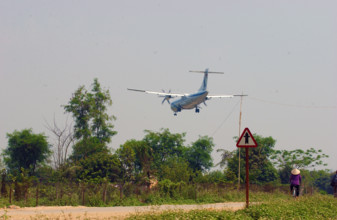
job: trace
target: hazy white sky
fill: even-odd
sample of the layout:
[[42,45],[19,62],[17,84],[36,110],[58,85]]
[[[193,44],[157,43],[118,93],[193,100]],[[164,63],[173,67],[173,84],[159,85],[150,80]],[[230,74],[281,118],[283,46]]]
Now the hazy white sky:
[[200,134],[213,137],[216,145],[213,155],[215,163],[219,161],[218,149],[235,150],[233,137],[238,135],[239,99],[216,99],[208,101],[208,107],[203,107],[198,115],[193,110],[180,112],[175,118],[167,103],[161,105],[161,100],[155,96],[127,91],[127,87],[159,91],[163,89],[186,93],[195,92],[200,86],[203,75],[189,73],[188,70],[203,70],[209,67],[211,71],[223,71],[226,75],[211,75],[208,83],[210,94],[239,94],[243,92],[249,95],[243,102],[243,114],[242,129],[248,126],[251,132],[264,136],[271,136],[277,140],[275,149],[306,149],[313,147],[329,155],[328,169],[336,169],[337,147],[337,85],[337,1],[318,1],[314,0],[282,1],[259,0],[253,1],[160,1],[156,0],[132,1],[61,1],[30,1],[0,0],[0,98],[1,102],[0,119],[0,149],[7,147],[6,133],[31,127],[35,133],[43,132],[50,135],[45,127],[46,121],[51,123],[55,117],[59,125],[63,125],[67,118],[61,105],[67,104],[72,94],[80,85],[85,85],[88,89],[96,76],[104,88],[109,89],[114,103],[108,112],[118,117],[114,125],[119,134],[114,136],[109,147],[116,148],[129,139],[143,139],[145,128],[156,132],[161,128],[169,128],[172,133],[187,132],[186,145],[196,140]]

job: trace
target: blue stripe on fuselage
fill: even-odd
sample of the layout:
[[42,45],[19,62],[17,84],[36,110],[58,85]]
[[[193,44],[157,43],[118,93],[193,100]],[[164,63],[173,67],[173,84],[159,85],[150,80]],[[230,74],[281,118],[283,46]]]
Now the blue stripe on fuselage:
[[183,109],[192,109],[194,108],[201,103],[205,101],[206,96],[208,95],[208,91],[199,91],[201,92],[194,93],[187,96],[183,96],[182,98],[171,103],[171,108],[174,112],[178,112],[182,110]]

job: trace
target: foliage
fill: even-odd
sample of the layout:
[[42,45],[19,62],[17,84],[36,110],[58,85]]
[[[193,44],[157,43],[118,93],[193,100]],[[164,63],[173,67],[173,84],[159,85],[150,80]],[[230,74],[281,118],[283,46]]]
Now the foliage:
[[229,160],[230,159],[234,157],[236,152],[237,151],[230,151],[223,149],[217,149],[217,152],[222,152],[221,155],[221,159],[219,163],[217,164],[216,165],[216,166],[220,165],[220,168],[222,168],[226,166]]
[[199,137],[199,139],[191,144],[193,145],[189,147],[185,150],[185,157],[186,159],[189,163],[194,172],[199,171],[204,172],[209,170],[213,165],[211,154],[212,151],[214,146],[213,139],[207,136],[203,136],[205,137]]
[[205,178],[206,178],[208,183],[223,183],[227,182],[227,179],[225,173],[223,171],[215,170],[217,171],[212,171],[208,173],[204,174]]
[[155,132],[147,130],[145,130],[146,135],[143,139],[147,146],[149,146],[151,149],[153,160],[153,169],[158,170],[161,165],[166,162],[170,158],[174,158],[179,157],[182,155],[185,148],[183,144],[184,143],[184,139],[185,133],[179,134],[173,134],[168,130],[170,129],[161,129],[161,132]]
[[273,152],[271,158],[278,167],[282,168],[289,167],[301,169],[308,168],[310,168],[321,165],[325,166],[328,164],[323,164],[323,163],[322,159],[327,158],[328,158],[328,155],[323,154],[321,150],[317,150],[313,148],[310,148],[305,151],[301,149],[291,150],[292,151],[284,150],[277,150]]
[[120,146],[120,147],[116,152],[117,157],[119,161],[119,167],[120,173],[119,171],[118,181],[120,189],[120,197],[122,200],[123,194],[123,188],[127,182],[128,183],[129,183],[135,179],[135,165],[136,155],[134,150],[131,145],[130,146],[127,142],[126,144]]
[[77,172],[78,179],[89,183],[102,183],[106,181],[111,182],[115,182],[120,172],[119,168],[120,166],[120,162],[116,155],[112,155],[104,153],[96,153],[87,158],[82,159],[78,162],[79,168]]
[[167,179],[175,183],[183,181],[184,182],[189,182],[190,179],[193,174],[193,170],[189,167],[189,163],[182,158],[170,158],[169,160],[160,167],[159,178],[161,180]]
[[78,161],[82,159],[85,159],[91,155],[96,153],[100,153],[105,154],[109,153],[109,151],[105,143],[101,143],[96,137],[92,137],[85,139],[81,140],[74,145],[72,154],[69,158],[73,161]]
[[4,160],[10,172],[21,170],[21,168],[28,170],[30,175],[33,175],[37,166],[42,165],[47,160],[51,153],[47,140],[47,137],[43,134],[34,134],[31,129],[25,129],[21,131],[15,131],[11,134],[7,134],[8,142],[8,146],[3,152]]
[[[97,78],[95,78],[93,83],[91,92],[87,91],[84,86],[79,87],[75,92],[67,105],[64,106],[65,111],[72,114],[75,120],[74,131],[74,135],[76,139],[80,141],[76,146],[75,144],[75,150],[72,155],[75,160],[81,159],[83,156],[82,152],[88,152],[88,148],[92,147],[98,143],[104,146],[110,142],[112,136],[114,136],[117,132],[113,130],[114,126],[110,121],[115,120],[115,116],[109,116],[107,113],[107,106],[110,106],[112,103],[110,95],[108,90],[103,90],[100,85]],[[84,148],[83,150],[80,148]]]

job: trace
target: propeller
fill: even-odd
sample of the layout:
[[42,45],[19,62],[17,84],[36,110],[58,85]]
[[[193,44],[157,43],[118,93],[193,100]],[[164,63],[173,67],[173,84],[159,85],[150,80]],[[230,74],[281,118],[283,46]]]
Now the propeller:
[[[162,105],[166,100],[170,105],[170,103],[169,99],[173,97],[170,95],[164,95],[166,96],[161,96],[159,97],[164,97],[163,102],[162,100]],[[170,89],[168,93],[171,93],[171,91]],[[165,93],[165,92],[163,89],[162,91]]]

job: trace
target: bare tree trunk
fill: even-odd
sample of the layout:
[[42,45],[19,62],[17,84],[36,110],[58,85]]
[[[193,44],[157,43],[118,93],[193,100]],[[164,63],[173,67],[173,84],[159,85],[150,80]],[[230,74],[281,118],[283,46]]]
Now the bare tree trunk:
[[39,198],[39,183],[38,181],[36,188],[36,208],[38,206]]
[[83,185],[81,187],[81,191],[82,197],[81,195],[82,199],[82,204],[84,207],[85,203],[85,190],[86,186],[85,188],[85,183],[80,184]]
[[106,199],[107,191],[108,183],[103,183],[103,193],[102,197],[104,197],[102,199],[105,205],[106,203]]
[[54,165],[56,169],[60,168],[65,162],[67,158],[69,148],[74,142],[74,137],[71,124],[69,126],[66,121],[65,127],[61,129],[57,126],[55,118],[54,119],[53,125],[49,125],[46,121],[46,126],[45,126],[55,137],[55,143],[53,144],[54,148],[56,148],[53,155]]
[[9,199],[9,203],[12,204],[12,185],[10,182],[10,186]]
[[123,185],[125,185],[121,183],[119,189],[120,187],[120,198],[122,201],[123,197]]

